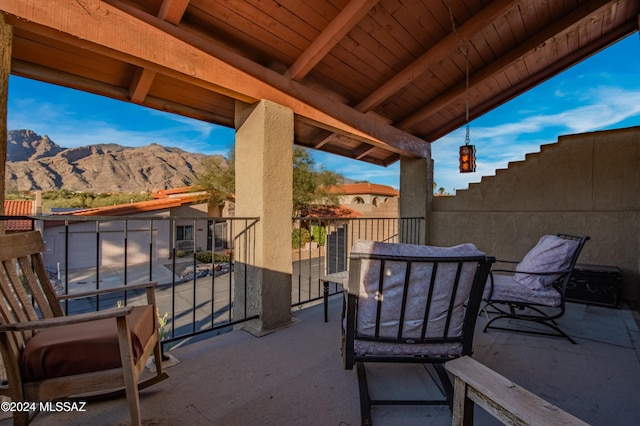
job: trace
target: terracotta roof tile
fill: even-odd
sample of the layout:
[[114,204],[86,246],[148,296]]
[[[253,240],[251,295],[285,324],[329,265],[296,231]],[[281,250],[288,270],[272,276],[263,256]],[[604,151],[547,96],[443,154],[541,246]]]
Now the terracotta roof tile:
[[151,194],[154,198],[167,198],[172,195],[183,194],[188,194],[186,193],[192,192],[193,188],[192,186],[185,186],[187,187],[173,188],[169,189],[159,190]]
[[308,211],[303,216],[312,218],[325,217],[353,218],[363,216],[363,213],[344,206],[343,205],[337,206],[331,206],[318,205],[310,207]]
[[64,215],[85,216],[118,216],[129,215],[160,210],[176,207],[194,202],[207,200],[201,196],[193,195],[193,196],[174,198],[165,198],[153,200],[117,205],[86,209],[74,211],[70,213],[60,213]]
[[[33,202],[29,200],[4,200],[4,214],[8,216],[27,216],[33,214]],[[32,220],[7,220],[5,223],[5,230],[11,232],[24,231],[28,231],[32,229]]]
[[337,193],[342,193],[346,195],[363,194],[395,196],[399,196],[399,192],[390,186],[370,183],[357,183],[353,184],[348,184],[335,186],[330,188],[330,192]]

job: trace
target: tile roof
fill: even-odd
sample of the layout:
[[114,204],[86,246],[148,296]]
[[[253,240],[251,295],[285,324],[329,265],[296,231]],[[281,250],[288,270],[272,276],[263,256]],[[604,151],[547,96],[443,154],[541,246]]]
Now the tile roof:
[[337,193],[341,193],[346,195],[365,194],[377,195],[394,196],[399,196],[399,191],[389,186],[370,183],[357,183],[353,184],[345,184],[331,187],[329,192]]
[[198,193],[192,193],[177,197],[169,197],[132,203],[101,207],[78,210],[61,214],[65,215],[82,216],[121,216],[161,210],[180,206],[184,204],[188,204],[200,202],[206,202],[208,196]]
[[[4,215],[9,216],[28,216],[33,214],[33,201],[27,200],[4,200]],[[5,230],[9,232],[28,231],[32,229],[32,220],[7,220],[5,223]]]
[[353,218],[363,216],[363,213],[344,206],[343,205],[335,206],[316,205],[311,207],[301,216],[310,218],[329,217],[349,218]]
[[158,199],[163,198],[168,198],[174,195],[184,195],[192,192],[192,186],[187,186],[185,187],[175,188],[159,190],[151,194],[154,198]]

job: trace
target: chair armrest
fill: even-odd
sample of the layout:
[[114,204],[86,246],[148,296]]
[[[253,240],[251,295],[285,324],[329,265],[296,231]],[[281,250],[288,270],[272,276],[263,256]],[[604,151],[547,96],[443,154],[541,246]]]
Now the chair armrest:
[[107,309],[101,311],[85,313],[81,314],[43,319],[34,321],[20,322],[0,326],[0,332],[37,330],[38,329],[50,328],[64,325],[94,321],[109,318],[123,317],[131,313],[133,306]]
[[516,264],[520,263],[520,261],[506,260],[496,260],[495,263],[503,263]]
[[518,273],[534,275],[549,275],[562,274],[567,273],[572,271],[572,269],[561,270],[555,271],[539,271],[533,272],[517,270],[496,269],[492,269],[491,273],[496,272],[503,272]]
[[78,293],[62,295],[58,296],[58,300],[62,301],[65,300],[78,298],[95,296],[117,292],[129,291],[131,290],[142,289],[155,288],[157,285],[157,281],[152,281],[143,283],[129,285],[112,288],[108,288]]

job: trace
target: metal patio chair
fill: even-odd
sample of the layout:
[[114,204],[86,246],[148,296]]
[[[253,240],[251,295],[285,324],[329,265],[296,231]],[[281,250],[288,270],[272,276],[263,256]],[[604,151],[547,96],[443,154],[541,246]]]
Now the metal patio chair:
[[[99,393],[111,395],[125,391],[132,424],[141,424],[138,390],[169,377],[162,370],[158,323],[155,305],[154,282],[127,286],[127,290],[146,288],[148,305],[132,306],[69,316],[64,315],[60,300],[103,294],[112,291],[122,292],[123,288],[110,289],[58,297],[50,282],[41,254],[45,249],[39,230],[0,236],[0,330],[0,347],[7,375],[8,384],[0,389],[0,395],[8,396],[14,401],[50,401]],[[155,375],[139,383],[147,359],[153,354],[155,361]],[[16,425],[29,424],[30,412],[14,411],[13,420]]]
[[[572,273],[581,251],[589,237],[564,234],[542,236],[537,244],[520,262],[498,260],[497,263],[506,263],[512,266],[508,269],[493,269],[483,297],[486,303],[483,309],[489,319],[483,330],[496,329],[542,335],[565,337],[572,343],[576,343],[574,339],[561,330],[556,321],[565,314],[565,292]],[[498,321],[507,322],[512,326],[497,326],[493,324]],[[526,327],[526,325],[540,324],[545,327]],[[521,321],[521,327],[515,326],[514,321]]]
[[[363,241],[356,241],[350,256],[348,287],[346,295],[346,308],[343,314],[343,332],[342,351],[345,369],[352,369],[356,364],[359,383],[362,424],[371,424],[370,406],[375,405],[447,405],[451,408],[453,397],[453,386],[443,367],[446,361],[472,353],[473,333],[483,291],[493,260],[470,243],[448,248]],[[435,369],[444,398],[435,400],[406,400],[372,399],[369,393],[365,364],[370,362],[431,364]]]

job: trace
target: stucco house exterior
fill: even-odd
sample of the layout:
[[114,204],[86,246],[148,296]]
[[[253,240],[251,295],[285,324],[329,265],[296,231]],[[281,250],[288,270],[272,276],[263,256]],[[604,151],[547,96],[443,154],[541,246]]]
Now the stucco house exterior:
[[[190,192],[185,188],[154,194],[154,200],[104,207],[86,209],[65,213],[65,220],[56,221],[46,220],[43,231],[46,247],[44,258],[47,265],[67,264],[69,269],[74,269],[115,265],[132,264],[171,258],[174,250],[188,252],[223,248],[227,239],[224,230],[226,224],[210,219],[208,197],[206,193]],[[81,220],[84,218],[98,216],[127,216],[127,220],[117,220],[101,223],[97,230],[94,222]],[[69,216],[78,217],[78,222],[72,220]]]
[[338,195],[340,205],[345,207],[362,213],[366,216],[373,217],[398,217],[398,202],[400,194],[398,190],[386,185],[365,182],[363,183],[357,183],[338,185],[331,188],[330,191]]

